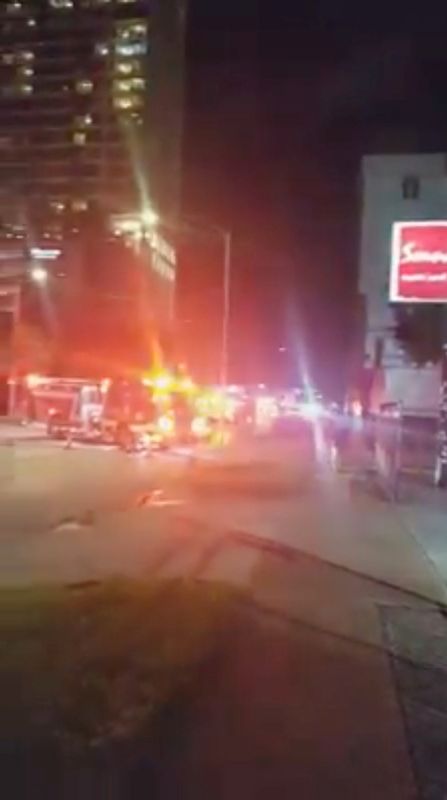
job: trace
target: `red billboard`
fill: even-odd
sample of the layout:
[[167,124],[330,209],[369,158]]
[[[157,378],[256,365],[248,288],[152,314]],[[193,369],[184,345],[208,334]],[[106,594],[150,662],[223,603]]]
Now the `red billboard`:
[[394,223],[392,235],[392,252],[390,290],[390,301],[398,302],[447,303],[447,221],[426,221],[422,222],[404,222]]

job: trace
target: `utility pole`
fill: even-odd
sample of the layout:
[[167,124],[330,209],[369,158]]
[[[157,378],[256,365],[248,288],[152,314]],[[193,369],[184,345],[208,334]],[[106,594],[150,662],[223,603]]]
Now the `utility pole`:
[[226,388],[228,381],[229,340],[231,299],[231,267],[232,245],[232,236],[230,231],[222,231],[224,242],[224,259],[223,282],[223,303],[222,326],[222,338],[221,361],[220,381],[222,388]]

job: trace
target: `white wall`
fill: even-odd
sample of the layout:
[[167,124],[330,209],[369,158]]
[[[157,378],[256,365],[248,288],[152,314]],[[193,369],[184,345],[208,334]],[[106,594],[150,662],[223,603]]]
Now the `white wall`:
[[377,374],[372,393],[370,410],[374,413],[379,412],[381,403],[394,402],[401,404],[409,412],[427,415],[438,413],[441,373],[441,366],[417,367],[406,366],[386,369]]
[[[406,357],[393,337],[394,314],[388,300],[392,224],[397,221],[447,218],[447,156],[443,154],[375,155],[364,157],[362,161],[362,193],[359,289],[365,299],[366,327],[365,356],[374,357],[375,343],[378,336],[384,337],[384,367],[409,366]],[[425,389],[419,390],[415,383],[423,381],[424,385],[434,386],[433,380],[427,381],[427,374],[420,371],[405,370],[399,377],[399,395],[410,395],[423,398]],[[406,177],[414,177],[419,179],[419,196],[414,199],[405,199],[403,193],[403,182]],[[394,382],[391,377],[385,383],[391,386]]]

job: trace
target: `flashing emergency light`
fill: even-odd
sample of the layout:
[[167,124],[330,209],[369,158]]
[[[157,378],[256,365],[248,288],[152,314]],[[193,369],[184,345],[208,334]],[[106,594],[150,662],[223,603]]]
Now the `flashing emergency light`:
[[172,379],[170,375],[166,374],[160,374],[154,378],[153,383],[154,388],[160,391],[168,390],[172,384]]
[[193,380],[189,377],[183,377],[185,378],[181,378],[178,382],[178,388],[180,391],[189,392],[193,392],[196,387],[196,386]]
[[202,416],[196,416],[192,421],[191,426],[191,430],[194,435],[198,437],[202,437],[207,436],[210,432],[211,428],[209,423],[206,417]]
[[174,420],[171,416],[167,415],[163,415],[158,418],[158,422],[157,425],[159,429],[162,433],[169,434],[173,433],[175,425]]

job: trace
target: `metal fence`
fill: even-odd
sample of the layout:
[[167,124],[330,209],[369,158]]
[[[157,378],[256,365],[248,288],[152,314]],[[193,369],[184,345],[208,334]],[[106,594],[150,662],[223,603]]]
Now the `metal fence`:
[[382,406],[373,423],[374,435],[374,457],[376,470],[379,481],[386,493],[394,499],[398,499],[400,491],[404,483],[408,486],[414,484],[433,486],[434,480],[439,437],[439,422],[435,416],[421,416],[407,412],[398,404],[390,403]]
[[374,454],[377,477],[382,488],[391,499],[397,499],[399,492],[399,487],[401,464],[401,452],[403,428],[402,421],[402,411],[398,404],[390,403],[381,407],[380,412],[375,418],[373,432]]

